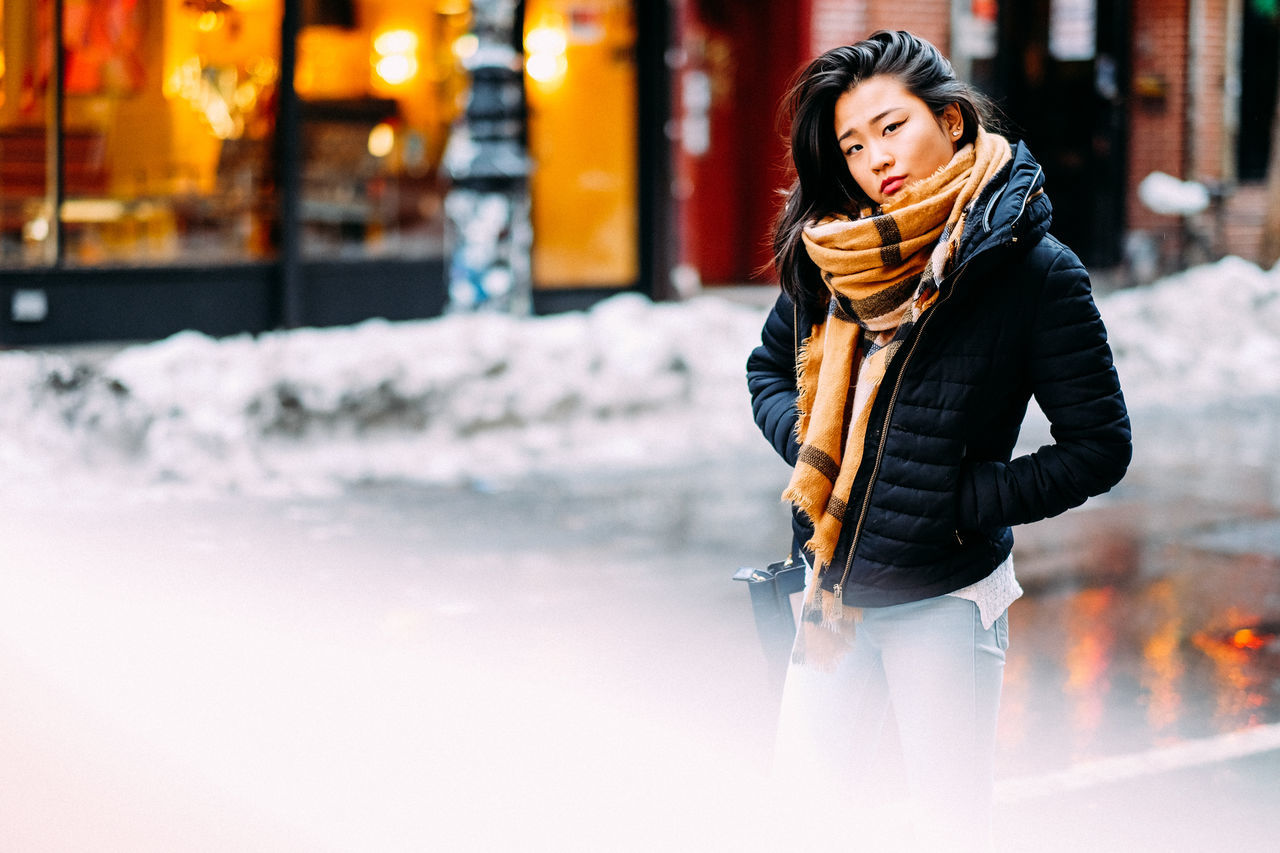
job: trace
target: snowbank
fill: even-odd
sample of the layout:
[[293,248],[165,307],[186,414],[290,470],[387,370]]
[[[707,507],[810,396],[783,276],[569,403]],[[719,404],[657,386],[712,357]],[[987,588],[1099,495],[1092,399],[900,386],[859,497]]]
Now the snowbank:
[[[460,315],[409,323],[373,321],[347,328],[283,332],[218,340],[190,332],[95,359],[87,355],[16,351],[0,354],[0,425],[6,437],[0,453],[7,488],[63,487],[80,477],[118,484],[177,484],[259,491],[330,490],[353,483],[394,479],[435,482],[514,476],[542,468],[676,465],[701,453],[767,452],[751,421],[744,383],[745,356],[757,342],[766,309],[707,295],[680,304],[653,304],[633,294],[607,300],[590,311],[523,320],[494,314]],[[1129,404],[1192,411],[1226,400],[1256,400],[1280,393],[1280,267],[1268,272],[1234,257],[1099,300]],[[1032,421],[1028,436],[1044,430]]]
[[15,352],[0,355],[0,382],[6,390],[0,423],[8,439],[0,451],[8,485],[34,488],[51,478],[96,470],[118,482],[187,483],[251,490],[318,490],[366,480],[396,479],[441,481],[514,475],[544,466],[658,464],[696,452],[755,441],[744,384],[745,355],[757,341],[765,310],[706,296],[680,304],[654,304],[639,296],[622,294],[588,311],[526,320],[493,314],[458,315],[410,323],[367,322],[354,327],[302,330],[216,340],[190,331],[153,344],[130,347],[96,363],[84,356]]
[[1191,411],[1225,401],[1242,402],[1275,395],[1280,391],[1280,264],[1268,272],[1238,257],[1229,257],[1215,263],[1193,268],[1147,286],[1120,291],[1100,300],[1100,309],[1107,326],[1126,398],[1131,406],[1168,405]]

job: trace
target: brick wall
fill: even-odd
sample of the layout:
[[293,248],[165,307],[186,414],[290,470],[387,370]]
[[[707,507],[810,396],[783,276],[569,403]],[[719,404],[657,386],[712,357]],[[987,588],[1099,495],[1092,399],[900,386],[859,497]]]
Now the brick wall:
[[907,30],[930,41],[946,54],[950,48],[950,0],[867,0],[867,33],[880,29],[894,29]]
[[1226,86],[1227,14],[1230,4],[1225,0],[1202,0],[1198,5],[1200,13],[1192,23],[1192,39],[1196,49],[1196,69],[1193,82],[1195,122],[1196,132],[1191,140],[1194,162],[1192,178],[1199,180],[1221,181],[1225,176],[1227,145],[1224,117]]
[[1129,102],[1129,149],[1127,187],[1127,220],[1129,228],[1151,231],[1173,240],[1179,224],[1176,218],[1152,213],[1138,199],[1136,186],[1149,172],[1160,171],[1185,179],[1183,134],[1186,106],[1187,0],[1132,0],[1131,39],[1132,75]]
[[950,0],[811,0],[809,44],[812,55],[816,55],[830,48],[858,40],[879,29],[902,29],[910,31],[932,42],[946,53],[949,47],[950,23]]
[[865,3],[846,0],[811,0],[809,47],[810,55],[815,57],[829,49],[854,42],[864,37],[871,31],[867,28]]
[[[1221,182],[1231,178],[1235,156],[1227,126],[1228,61],[1233,61],[1227,49],[1232,13],[1239,14],[1238,4],[1222,0],[1132,0],[1132,77],[1129,102],[1129,162],[1127,182],[1127,227],[1148,232],[1157,238],[1165,264],[1170,266],[1180,251],[1180,225],[1179,218],[1152,213],[1138,200],[1136,186],[1149,173],[1158,169],[1186,180]],[[1213,235],[1216,251],[1257,259],[1265,201],[1255,187],[1236,187],[1234,197],[1226,200],[1222,221],[1209,214],[1196,218],[1196,228]],[[1149,86],[1164,83],[1164,98],[1155,97]],[[1191,122],[1187,126],[1188,93],[1191,97]]]
[[1261,259],[1262,237],[1267,209],[1267,196],[1265,184],[1261,183],[1240,184],[1225,202],[1219,230],[1214,236],[1221,242],[1219,248],[1223,253],[1236,255],[1257,262]]

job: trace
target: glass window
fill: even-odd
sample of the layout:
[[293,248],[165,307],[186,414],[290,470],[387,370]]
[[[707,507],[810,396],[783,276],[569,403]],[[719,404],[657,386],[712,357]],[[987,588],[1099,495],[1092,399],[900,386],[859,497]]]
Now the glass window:
[[633,285],[638,275],[637,81],[634,51],[636,35],[632,6],[627,0],[528,0],[524,33],[529,112],[529,147],[534,166],[531,182],[534,239],[533,282],[538,288],[613,287]]
[[437,172],[451,123],[459,112],[465,80],[452,45],[466,32],[469,4],[464,0],[408,3],[391,0],[306,0],[294,83],[302,103],[303,192],[300,204],[303,256],[310,258],[391,256],[400,257],[438,256],[443,252],[442,194]]
[[[11,155],[33,156],[48,124],[39,122],[51,95],[54,7],[60,2],[63,16],[64,102],[61,128],[64,193],[60,209],[62,244],[57,253],[68,267],[184,263],[221,263],[270,257],[276,205],[270,191],[282,0],[4,0],[5,102],[0,107],[0,126],[7,165]],[[4,253],[9,261],[17,244],[22,259],[49,258],[52,241],[45,236],[51,197],[47,178],[33,160],[29,177],[4,176]]]
[[[51,65],[53,10],[48,3],[6,1],[0,4],[0,266],[13,267],[51,265],[57,256],[52,223],[52,187],[47,179],[54,154],[49,133],[50,105],[48,97],[48,78]],[[101,151],[84,139],[80,153],[88,162],[76,179],[94,179],[100,168]]]

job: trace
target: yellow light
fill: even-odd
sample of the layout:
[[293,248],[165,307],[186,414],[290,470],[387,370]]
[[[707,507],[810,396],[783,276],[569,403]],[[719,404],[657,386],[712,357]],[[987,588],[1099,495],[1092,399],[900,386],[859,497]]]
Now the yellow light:
[[531,54],[564,54],[567,47],[567,39],[564,31],[556,27],[542,26],[530,30],[525,37],[525,48]]
[[392,29],[378,34],[373,40],[374,57],[373,61],[376,74],[387,83],[394,86],[406,83],[417,74],[419,65],[416,54],[420,40],[415,32],[405,29]]
[[526,70],[530,77],[540,83],[547,83],[552,82],[563,76],[567,69],[567,62],[564,56],[546,53],[536,53],[530,55],[526,62]]
[[401,85],[414,77],[418,69],[417,60],[411,56],[399,55],[390,55],[378,60],[375,67],[378,76],[391,85]]
[[384,122],[373,127],[369,134],[367,145],[367,149],[372,156],[379,158],[387,157],[393,151],[395,140],[395,132],[392,126]]
[[411,54],[417,50],[419,42],[417,34],[412,31],[403,29],[385,31],[377,36],[373,43],[375,52],[383,57],[397,54]]
[[565,55],[567,48],[567,36],[563,27],[551,25],[541,25],[528,31],[524,39],[527,55],[525,67],[530,78],[539,83],[551,84],[559,81],[567,71],[567,60]]
[[460,59],[466,59],[474,55],[478,49],[479,45],[479,41],[477,36],[473,34],[464,34],[455,40],[453,44],[453,52],[456,57]]
[[1232,644],[1237,648],[1255,650],[1261,648],[1267,644],[1268,639],[1265,635],[1261,635],[1249,628],[1243,628],[1236,631],[1232,638]]
[[196,23],[196,27],[202,32],[208,33],[212,32],[218,28],[222,21],[222,17],[219,13],[212,11],[206,11],[199,16]]
[[23,230],[25,238],[30,241],[37,242],[42,241],[48,238],[51,230],[49,221],[43,217],[39,217],[24,224]]

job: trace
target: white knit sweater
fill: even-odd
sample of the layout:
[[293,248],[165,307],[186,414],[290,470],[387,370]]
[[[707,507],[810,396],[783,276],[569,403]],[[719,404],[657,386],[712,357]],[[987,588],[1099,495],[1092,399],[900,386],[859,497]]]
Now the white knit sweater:
[[1015,576],[1012,554],[982,580],[948,594],[973,601],[977,604],[984,629],[990,629],[996,620],[1023,592]]

